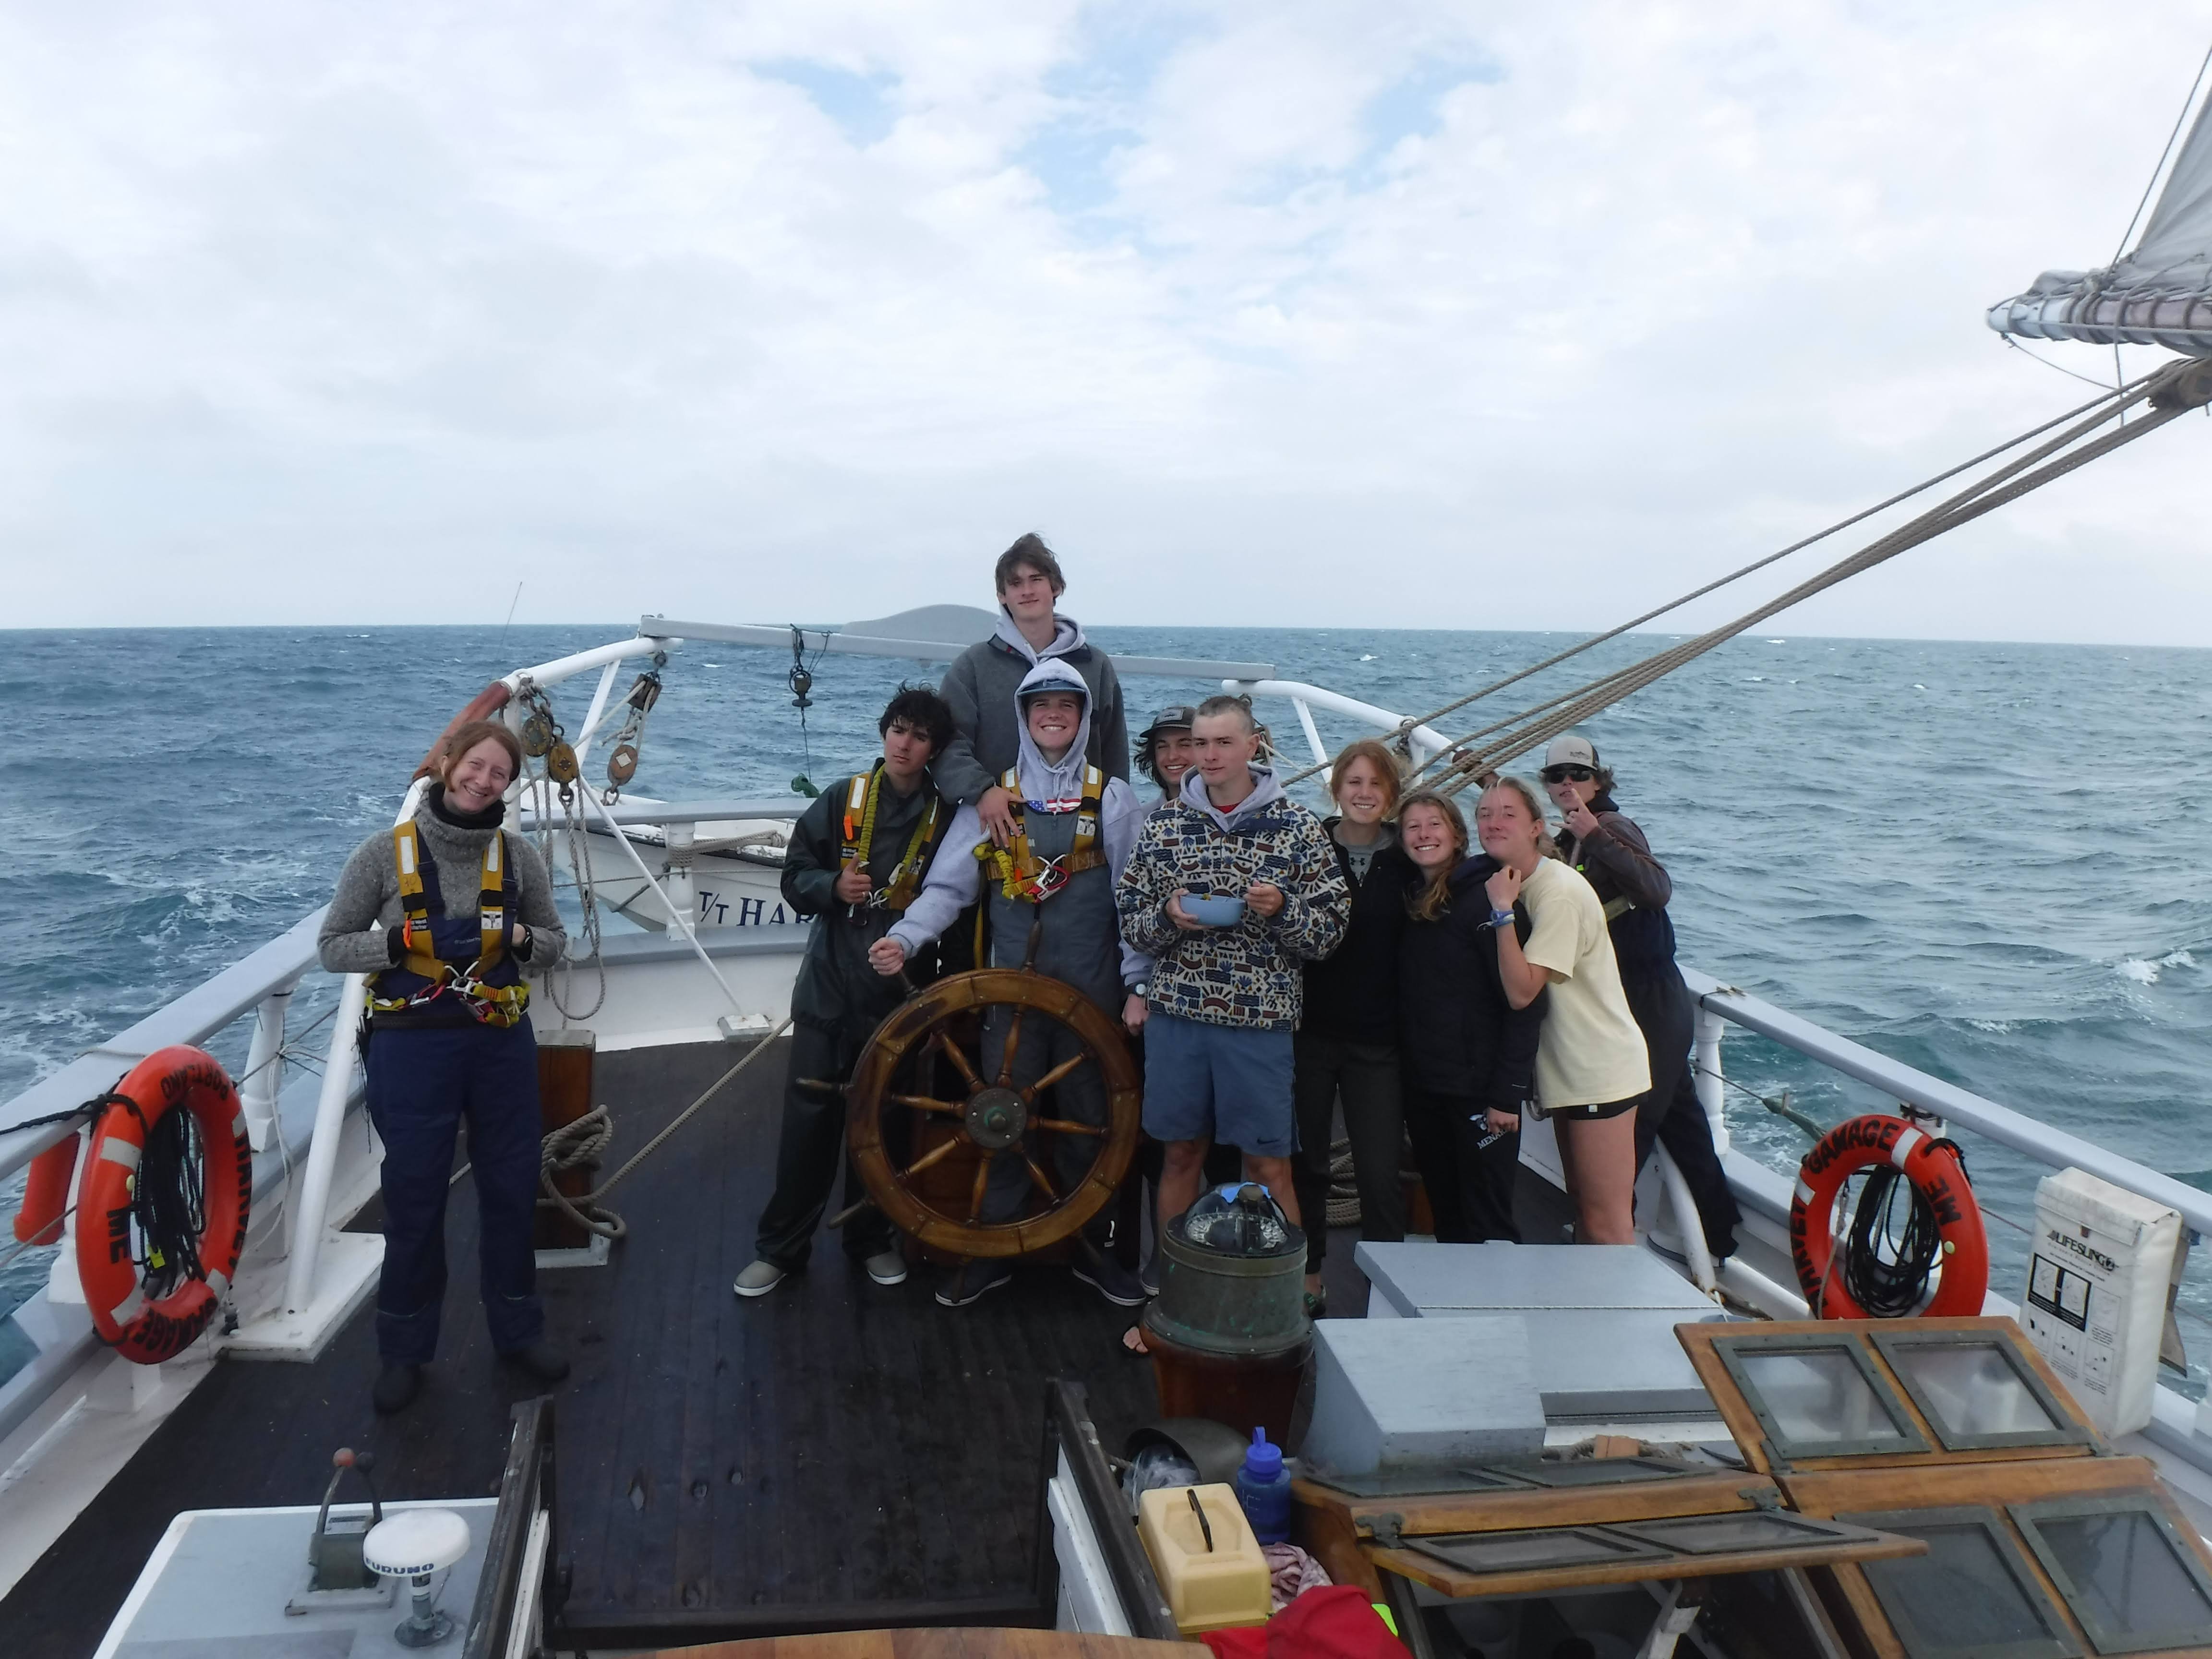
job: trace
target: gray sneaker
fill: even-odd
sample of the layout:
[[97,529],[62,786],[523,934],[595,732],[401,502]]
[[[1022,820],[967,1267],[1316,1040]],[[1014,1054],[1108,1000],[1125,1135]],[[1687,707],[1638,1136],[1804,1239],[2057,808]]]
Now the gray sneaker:
[[908,1267],[902,1255],[895,1248],[871,1255],[866,1259],[864,1266],[869,1278],[878,1285],[894,1286],[904,1282],[908,1277]]
[[732,1289],[738,1297],[750,1298],[765,1296],[779,1285],[787,1275],[785,1269],[764,1260],[756,1260],[740,1273],[734,1280]]

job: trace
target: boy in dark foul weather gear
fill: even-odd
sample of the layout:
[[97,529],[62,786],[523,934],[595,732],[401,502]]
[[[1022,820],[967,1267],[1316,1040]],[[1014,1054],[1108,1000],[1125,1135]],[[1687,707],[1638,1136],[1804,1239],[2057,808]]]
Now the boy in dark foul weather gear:
[[948,667],[940,689],[951,709],[956,730],[934,771],[945,798],[958,805],[975,805],[984,830],[1001,848],[1010,842],[1013,798],[1003,785],[1003,775],[1018,763],[1019,730],[1015,691],[1026,676],[1044,661],[1060,661],[1077,671],[1090,699],[1084,756],[1109,779],[1127,781],[1129,775],[1129,749],[1121,686],[1111,658],[1087,642],[1080,625],[1054,610],[1066,584],[1056,557],[1041,538],[1024,534],[997,560],[994,578],[1001,615],[994,635],[969,648]]
[[[988,887],[993,967],[1021,967],[1036,924],[1035,970],[1080,989],[1101,1010],[1133,1030],[1142,1024],[1147,958],[1121,944],[1113,890],[1136,840],[1144,813],[1127,782],[1107,776],[1085,757],[1092,698],[1084,676],[1071,664],[1048,658],[1025,675],[1014,695],[1019,711],[1018,759],[998,781],[1012,804],[1011,844],[1001,848],[987,833],[976,805],[962,806],[919,897],[870,953],[878,974],[898,974],[908,955],[932,942]],[[1073,1032],[1049,1018],[1028,1019],[1016,1053],[1014,1083],[1024,1086],[1083,1052]],[[1133,1273],[1086,1238],[1078,1238],[1074,1273],[1111,1302],[1132,1307],[1146,1299]],[[1011,1219],[1020,1209],[1032,1179],[1021,1157],[1007,1151],[994,1158],[981,1216],[987,1223]],[[1103,1127],[1109,1103],[1096,1066],[1086,1061],[1055,1085],[1058,1116]],[[1010,1261],[974,1260],[952,1271],[935,1296],[945,1306],[963,1306],[1012,1279]],[[1097,1142],[1057,1133],[1048,1138],[1063,1192],[1087,1167]],[[986,1021],[983,1073],[996,1076],[1006,1039],[1006,1016],[1000,1008]]]
[[1586,877],[1603,904],[1629,1011],[1646,1038],[1653,1086],[1637,1108],[1634,1161],[1640,1170],[1656,1141],[1668,1149],[1691,1193],[1714,1261],[1733,1255],[1741,1213],[1721,1166],[1690,1063],[1694,1017],[1692,1000],[1675,961],[1675,936],[1667,908],[1673,892],[1670,879],[1638,824],[1620,813],[1613,798],[1613,778],[1587,738],[1570,733],[1553,740],[1539,776],[1565,818],[1556,844],[1559,857]]
[[[872,972],[867,953],[914,902],[952,823],[953,811],[935,787],[929,766],[951,732],[951,714],[939,696],[927,688],[902,686],[879,718],[883,754],[872,767],[823,792],[800,816],[786,854],[781,890],[795,912],[816,918],[792,995],[793,1025],[774,1193],[757,1224],[756,1260],[738,1274],[732,1287],[739,1297],[763,1297],[805,1264],[842,1163],[848,1204],[863,1197],[863,1186],[847,1154],[845,1104],[841,1095],[801,1086],[803,1081],[840,1085],[848,1079],[870,1035],[903,994],[899,982]],[[902,1284],[908,1273],[890,1220],[872,1205],[861,1208],[842,1228],[844,1250],[879,1285]]]
[[408,821],[368,837],[346,863],[319,933],[319,960],[328,972],[367,975],[370,1015],[364,1051],[367,1108],[383,1146],[384,1256],[375,1298],[380,1369],[371,1395],[379,1413],[398,1412],[413,1401],[437,1348],[447,1279],[444,1223],[459,1128],[465,1120],[478,1212],[482,1294],[493,1346],[504,1360],[542,1383],[566,1376],[569,1362],[544,1341],[544,1317],[536,1290],[533,1237],[542,1137],[535,1044],[520,965],[544,968],[560,960],[566,943],[544,864],[524,837],[504,830],[504,793],[521,768],[520,745],[502,724],[476,720],[447,738],[421,803]]

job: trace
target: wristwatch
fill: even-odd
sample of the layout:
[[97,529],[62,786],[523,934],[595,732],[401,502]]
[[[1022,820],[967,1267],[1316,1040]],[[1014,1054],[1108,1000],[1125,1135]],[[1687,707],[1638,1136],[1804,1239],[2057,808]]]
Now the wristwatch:
[[1129,994],[1143,1000],[1148,999],[1149,987],[1149,981],[1139,981],[1128,988]]

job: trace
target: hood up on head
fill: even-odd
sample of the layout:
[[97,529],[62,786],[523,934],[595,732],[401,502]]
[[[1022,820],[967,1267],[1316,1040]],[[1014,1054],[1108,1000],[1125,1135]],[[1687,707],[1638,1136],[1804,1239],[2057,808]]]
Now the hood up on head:
[[1234,831],[1242,819],[1264,807],[1285,799],[1272,768],[1255,763],[1249,768],[1255,787],[1246,798],[1227,811],[1214,805],[1206,792],[1204,778],[1195,764],[1184,775],[1180,798],[1185,804],[1206,813],[1222,830]]
[[1011,612],[1001,604],[994,637],[1034,666],[1041,662],[1067,654],[1087,643],[1079,624],[1072,619],[1054,614],[1055,635],[1041,653],[1030,646],[1015,623]]
[[[1091,723],[1091,697],[1089,686],[1077,670],[1059,658],[1048,656],[1024,676],[1016,692],[1016,720],[1018,749],[1018,769],[1024,799],[1031,805],[1051,811],[1070,811],[1080,799]],[[1081,700],[1083,709],[1073,743],[1057,763],[1048,763],[1028,729],[1025,704],[1027,696],[1045,690],[1071,691]]]

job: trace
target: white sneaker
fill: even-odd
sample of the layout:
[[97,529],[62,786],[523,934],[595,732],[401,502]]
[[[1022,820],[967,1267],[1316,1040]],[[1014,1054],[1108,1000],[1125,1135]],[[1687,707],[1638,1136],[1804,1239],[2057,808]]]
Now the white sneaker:
[[737,1276],[732,1285],[735,1294],[741,1297],[751,1298],[766,1295],[778,1286],[787,1276],[786,1270],[764,1260],[756,1260]]
[[902,1255],[895,1248],[869,1256],[864,1264],[867,1274],[875,1284],[884,1286],[894,1286],[905,1282],[908,1277],[908,1267]]

